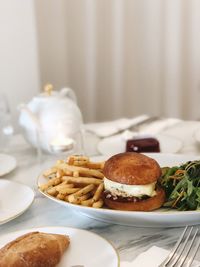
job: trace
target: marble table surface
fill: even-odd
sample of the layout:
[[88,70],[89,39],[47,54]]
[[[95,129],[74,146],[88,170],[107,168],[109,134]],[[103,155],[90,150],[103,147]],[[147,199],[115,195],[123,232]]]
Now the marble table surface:
[[[25,213],[11,221],[0,226],[0,235],[19,230],[28,229],[34,227],[61,226],[86,229],[99,234],[112,242],[115,247],[118,251],[122,261],[131,261],[139,254],[154,245],[168,249],[172,248],[183,228],[141,228],[128,226],[118,225],[103,222],[86,217],[83,215],[75,213],[69,208],[64,207],[48,199],[38,192],[36,183],[37,177],[46,167],[50,166],[50,162],[53,158],[44,154],[42,163],[38,163],[36,151],[28,145],[20,135],[13,136],[6,148],[6,152],[16,157],[17,161],[17,168],[12,172],[2,177],[11,181],[16,181],[27,185],[34,189],[35,193],[35,199],[32,205]],[[200,150],[199,146],[194,139],[194,131],[198,128],[200,128],[200,122],[194,122],[184,121],[169,129],[165,130],[166,134],[172,135],[182,139],[183,143],[182,149],[179,153],[200,155]],[[89,136],[90,140],[90,147],[88,150],[90,154],[97,154],[96,148],[92,149],[98,141],[98,138]]]

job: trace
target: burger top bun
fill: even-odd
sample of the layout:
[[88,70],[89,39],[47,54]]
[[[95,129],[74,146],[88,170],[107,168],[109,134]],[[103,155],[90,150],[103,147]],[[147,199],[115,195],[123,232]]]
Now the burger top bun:
[[117,154],[108,159],[105,163],[103,171],[104,176],[108,179],[120,183],[130,185],[143,185],[152,183],[157,181],[161,174],[161,169],[158,163],[153,159],[145,155],[133,152],[128,152],[124,153]]

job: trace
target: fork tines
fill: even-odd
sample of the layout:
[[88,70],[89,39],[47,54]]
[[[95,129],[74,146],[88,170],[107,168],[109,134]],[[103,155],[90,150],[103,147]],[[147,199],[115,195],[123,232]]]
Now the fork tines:
[[158,266],[161,267],[182,267],[182,266],[186,267],[190,267],[195,257],[200,245],[200,238],[197,240],[199,229],[198,227],[190,226],[186,226],[184,230],[179,239],[175,245],[173,249],[163,263]]

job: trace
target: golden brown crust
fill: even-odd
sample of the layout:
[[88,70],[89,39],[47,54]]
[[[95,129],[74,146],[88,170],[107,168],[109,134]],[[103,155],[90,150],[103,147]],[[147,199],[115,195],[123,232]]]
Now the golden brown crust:
[[106,161],[104,166],[103,173],[105,177],[115,182],[131,185],[143,185],[155,182],[160,177],[161,173],[161,169],[158,163],[153,159],[145,155],[139,153],[131,152],[116,154]]
[[57,234],[53,234],[36,232],[32,232],[21,236],[18,238],[10,242],[2,248],[0,250],[0,267],[52,267],[56,266],[59,262],[65,250],[69,244],[69,240],[68,236]]
[[118,210],[133,211],[151,211],[160,208],[163,204],[165,200],[165,193],[163,189],[162,188],[158,188],[156,191],[156,196],[148,198],[148,199],[141,200],[137,202],[122,202],[115,200],[105,198],[104,201],[104,202],[109,208]]

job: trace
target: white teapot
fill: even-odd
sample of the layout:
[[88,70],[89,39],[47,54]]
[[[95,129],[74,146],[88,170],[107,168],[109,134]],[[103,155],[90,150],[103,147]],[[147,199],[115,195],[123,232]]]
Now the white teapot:
[[52,91],[53,87],[50,83],[44,87],[44,92],[33,98],[27,105],[23,104],[20,105],[20,109],[19,124],[23,128],[26,140],[35,147],[39,147],[43,150],[51,152],[51,144],[54,143],[57,145],[62,145],[62,141],[63,142],[68,144],[71,149],[76,143],[75,137],[81,134],[82,124],[83,123],[81,111],[77,105],[76,96],[74,92],[71,88],[64,88],[59,91]]

